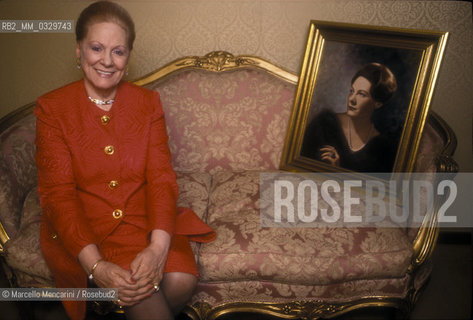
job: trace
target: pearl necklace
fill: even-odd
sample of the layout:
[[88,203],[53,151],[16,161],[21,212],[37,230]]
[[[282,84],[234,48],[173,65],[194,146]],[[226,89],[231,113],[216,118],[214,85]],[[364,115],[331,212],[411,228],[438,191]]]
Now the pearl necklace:
[[349,146],[352,151],[358,151],[362,149],[367,143],[369,140],[370,139],[373,127],[374,127],[372,122],[366,138],[366,142],[364,143],[356,150],[353,149],[351,139],[351,128],[350,124],[351,122],[349,116],[348,119],[348,142]]
[[105,100],[95,99],[89,96],[90,97],[88,97],[90,101],[91,101],[95,104],[100,106],[101,105],[110,105],[114,103],[114,99]]

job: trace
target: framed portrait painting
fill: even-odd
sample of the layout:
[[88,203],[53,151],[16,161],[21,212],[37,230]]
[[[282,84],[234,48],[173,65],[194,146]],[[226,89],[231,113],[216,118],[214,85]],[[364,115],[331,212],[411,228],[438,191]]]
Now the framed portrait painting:
[[427,118],[432,97],[448,36],[447,32],[424,31],[315,21],[311,21],[308,39],[280,166],[282,170],[332,172],[411,172],[413,168],[423,129]]

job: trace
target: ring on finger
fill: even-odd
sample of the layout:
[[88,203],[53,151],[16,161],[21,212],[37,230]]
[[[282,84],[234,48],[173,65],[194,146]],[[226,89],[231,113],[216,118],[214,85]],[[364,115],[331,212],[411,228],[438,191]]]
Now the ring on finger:
[[156,283],[155,283],[153,287],[154,287],[155,292],[158,292],[160,289],[159,285]]

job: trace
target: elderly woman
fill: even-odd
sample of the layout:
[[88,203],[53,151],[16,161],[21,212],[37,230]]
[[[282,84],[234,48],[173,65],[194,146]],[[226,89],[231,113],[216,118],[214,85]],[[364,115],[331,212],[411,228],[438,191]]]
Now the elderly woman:
[[373,122],[373,115],[377,112],[383,112],[383,107],[391,98],[397,89],[396,79],[392,72],[384,65],[377,63],[371,63],[364,66],[353,76],[347,102],[347,111],[343,113],[335,113],[329,110],[322,110],[308,125],[303,141],[301,155],[333,165],[356,171],[369,172],[392,172],[397,149],[397,140],[381,131]]
[[[42,208],[41,245],[44,257],[53,274],[57,287],[70,288],[82,288],[89,284],[104,288],[118,288],[118,304],[123,305],[127,319],[172,319],[190,299],[197,282],[198,273],[189,241],[211,241],[216,234],[190,210],[176,207],[178,193],[175,173],[172,168],[163,111],[158,93],[133,85],[122,80],[126,72],[135,36],[133,20],[123,8],[113,2],[101,1],[92,4],[83,11],[77,21],[76,32],[77,67],[83,71],[84,78],[38,98],[35,113],[37,120],[37,149],[36,160],[38,168],[39,190]],[[85,318],[85,302],[63,301],[67,312],[72,319]]]

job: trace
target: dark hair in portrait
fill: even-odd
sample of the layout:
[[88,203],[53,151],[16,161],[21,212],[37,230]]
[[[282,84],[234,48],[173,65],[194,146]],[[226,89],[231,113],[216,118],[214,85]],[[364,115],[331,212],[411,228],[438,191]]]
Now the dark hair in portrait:
[[397,83],[396,78],[390,70],[385,66],[381,64],[377,63],[369,63],[361,68],[352,78],[351,83],[353,84],[357,78],[362,77],[366,78],[371,84],[371,88],[370,92],[374,100],[381,102],[384,106],[392,97],[397,89]]

